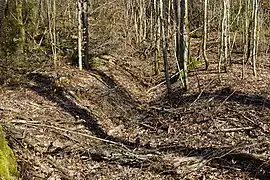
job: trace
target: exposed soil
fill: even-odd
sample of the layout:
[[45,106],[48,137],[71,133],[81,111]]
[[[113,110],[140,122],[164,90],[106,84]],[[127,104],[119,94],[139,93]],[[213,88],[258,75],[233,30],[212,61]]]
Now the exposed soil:
[[[56,70],[47,69],[24,73],[17,72],[16,76],[17,80],[3,79],[0,96],[0,117],[11,146],[16,153],[21,179],[92,179],[190,179],[270,179],[270,66],[266,63],[270,61],[269,57],[259,57],[258,78],[253,77],[250,65],[248,65],[245,78],[241,78],[241,62],[236,60],[229,72],[221,74],[221,80],[218,79],[217,64],[211,63],[209,71],[199,70],[190,73],[190,91],[184,92],[181,88],[181,82],[173,83],[173,92],[169,97],[166,93],[166,86],[162,85],[152,88],[162,80],[162,75],[153,78],[149,60],[139,61],[134,57],[103,57],[102,62],[95,70],[87,71],[80,71],[76,68],[69,66],[64,66]],[[214,54],[210,52],[209,59],[214,58]]]

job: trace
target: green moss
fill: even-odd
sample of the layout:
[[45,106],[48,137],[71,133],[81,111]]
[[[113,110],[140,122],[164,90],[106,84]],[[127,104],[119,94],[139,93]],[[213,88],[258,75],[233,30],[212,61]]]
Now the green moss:
[[197,58],[190,57],[188,63],[188,71],[192,71],[200,67],[202,63],[201,60],[195,59]]
[[[188,71],[193,71],[198,68],[202,65],[202,61],[199,59],[193,58],[195,57],[190,57],[187,64],[188,64]],[[184,76],[184,72],[182,71],[181,70],[180,74],[183,79]]]
[[13,152],[8,145],[5,138],[4,131],[3,133],[2,128],[0,125],[0,179],[3,180],[10,180],[17,179],[18,171],[17,173],[16,161],[15,156]]
[[190,38],[202,38],[202,34],[196,33],[191,33],[190,36]]
[[92,63],[92,67],[97,68],[98,68],[105,65],[106,63],[107,62],[103,59],[99,57],[94,57],[91,59]]

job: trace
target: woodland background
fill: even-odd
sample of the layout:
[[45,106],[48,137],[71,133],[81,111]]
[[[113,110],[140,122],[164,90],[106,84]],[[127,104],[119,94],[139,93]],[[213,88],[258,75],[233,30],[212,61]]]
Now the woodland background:
[[270,179],[270,142],[270,98],[269,58],[270,38],[270,4],[265,0],[198,0],[80,0],[76,1],[64,0],[10,0],[5,8],[1,8],[3,18],[0,46],[0,114],[1,122],[10,146],[16,154],[20,179]]

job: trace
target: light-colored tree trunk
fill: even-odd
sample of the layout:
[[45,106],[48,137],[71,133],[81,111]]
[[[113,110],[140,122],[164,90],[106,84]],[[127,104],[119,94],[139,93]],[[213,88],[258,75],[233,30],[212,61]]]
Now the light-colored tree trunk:
[[205,62],[205,68],[207,71],[209,64],[209,63],[206,52],[207,46],[207,35],[208,31],[207,33],[208,16],[208,0],[204,0],[204,27],[203,42],[203,46],[202,44],[203,50],[202,49],[203,53],[203,57]]
[[221,70],[221,66],[223,58],[224,48],[224,41],[225,27],[226,13],[224,3],[223,4],[223,10],[221,14],[223,14],[219,17],[221,18],[220,25],[220,40],[219,47],[218,62],[218,71],[219,77],[220,79]]
[[257,74],[256,69],[256,65],[257,49],[257,45],[258,43],[257,38],[258,22],[258,0],[253,0],[253,11],[252,16],[253,16],[252,18],[254,26],[253,29],[253,43],[252,58],[253,70],[253,74],[256,78]]
[[53,13],[52,26],[52,33],[53,41],[52,45],[53,57],[54,66],[57,67],[57,46],[56,48],[57,44],[56,31],[56,0],[53,0],[53,7],[52,12],[53,10],[52,15]]
[[83,26],[82,23],[82,4],[81,0],[79,0],[77,1],[78,11],[78,60],[79,68],[81,71],[83,67],[82,64],[83,66],[82,59],[82,44],[83,40],[82,31]]
[[230,0],[224,0],[224,17],[225,15],[224,20],[225,18],[224,27],[224,57],[225,61],[224,64],[225,72],[229,71],[228,70],[229,54],[230,38],[230,8],[229,10],[230,4]]

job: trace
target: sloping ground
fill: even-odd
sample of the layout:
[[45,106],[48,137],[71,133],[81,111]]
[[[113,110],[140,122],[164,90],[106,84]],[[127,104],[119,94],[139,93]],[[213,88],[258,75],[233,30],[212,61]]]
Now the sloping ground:
[[22,179],[257,179],[270,179],[270,140],[269,136],[270,130],[270,95],[269,90],[270,80],[269,76],[270,68],[262,65],[259,69],[260,76],[256,79],[250,76],[251,72],[247,71],[247,77],[241,81],[241,66],[236,66],[227,74],[222,74],[222,80],[218,80],[214,65],[207,71],[192,72],[190,80],[192,90],[188,92],[181,92],[180,84],[173,84],[174,91],[169,99],[165,93],[165,86],[160,86],[148,92],[152,80],[148,77],[144,78],[147,64],[140,64],[134,60],[130,63],[115,58],[105,59],[103,65],[90,72],[83,71],[70,67],[63,67],[55,71],[38,71],[22,74],[19,82],[13,83],[5,82],[0,92],[0,116],[12,147],[16,153]]

